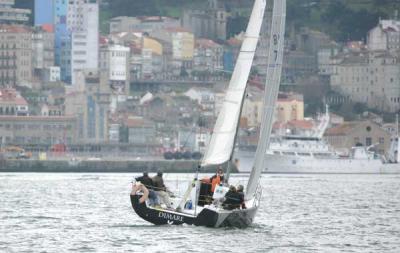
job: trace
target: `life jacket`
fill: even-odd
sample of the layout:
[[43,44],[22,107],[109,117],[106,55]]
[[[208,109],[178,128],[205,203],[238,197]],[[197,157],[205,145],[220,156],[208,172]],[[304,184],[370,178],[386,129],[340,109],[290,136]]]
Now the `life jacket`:
[[218,175],[214,176],[211,179],[211,191],[214,192],[216,186],[220,184],[221,182],[221,177]]

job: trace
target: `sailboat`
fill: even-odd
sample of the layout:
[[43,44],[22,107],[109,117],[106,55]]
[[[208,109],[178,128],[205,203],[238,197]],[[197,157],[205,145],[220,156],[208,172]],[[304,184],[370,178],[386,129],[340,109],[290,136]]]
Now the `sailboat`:
[[[230,164],[233,159],[233,154],[242,106],[245,95],[246,87],[258,41],[266,7],[266,0],[255,0],[243,43],[231,78],[221,110],[218,116],[210,142],[193,180],[184,195],[173,209],[166,209],[151,207],[144,201],[139,201],[143,196],[137,192],[132,192],[130,196],[133,209],[143,219],[157,225],[168,224],[174,225],[185,224],[212,227],[219,227],[230,226],[243,228],[249,226],[253,221],[259,206],[261,195],[261,188],[259,184],[260,175],[264,167],[264,155],[268,147],[271,132],[274,109],[278,93],[282,66],[284,33],[286,12],[286,0],[273,0],[273,6],[272,20],[266,83],[263,108],[264,112],[260,129],[260,137],[256,153],[255,162],[248,181],[244,197],[246,209],[239,209],[227,210],[223,208],[221,201],[216,201],[228,191],[226,186],[217,186],[213,196],[214,202],[209,204],[200,203],[199,198],[201,183],[198,177],[199,172],[203,167],[226,165],[227,175],[225,180],[229,180]],[[189,195],[194,195],[194,208],[187,209],[183,206]]]

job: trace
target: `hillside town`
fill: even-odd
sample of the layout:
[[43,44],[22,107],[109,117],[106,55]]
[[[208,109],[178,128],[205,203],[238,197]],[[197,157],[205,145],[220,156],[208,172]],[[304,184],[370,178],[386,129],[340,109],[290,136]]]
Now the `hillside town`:
[[[100,33],[100,8],[107,8],[108,1],[88,0],[35,0],[34,11],[14,8],[14,0],[0,0],[0,143],[2,151],[18,151],[13,158],[58,159],[81,157],[101,159],[144,159],[148,157],[163,159],[167,154],[176,159],[198,159],[205,150],[217,116],[244,37],[244,32],[228,37],[227,20],[232,10],[225,5],[225,1],[206,0],[202,8],[184,10],[180,18],[164,16],[121,16],[111,18],[108,26],[109,34]],[[307,27],[289,27],[286,35],[281,90],[276,108],[275,123],[272,131],[276,134],[306,135],[317,126],[319,116],[325,113],[325,105],[329,105],[330,123],[324,137],[331,146],[344,152],[357,145],[374,146],[376,152],[383,155],[388,152],[390,141],[396,130],[395,114],[400,112],[400,21],[395,18],[380,20],[365,36],[365,41],[334,42],[328,35]],[[264,25],[255,59],[240,122],[238,145],[251,146],[257,145],[262,106],[262,95],[265,81],[269,35],[268,27]],[[271,19],[272,10],[268,10],[264,20]],[[28,21],[31,15],[34,21],[33,27]]]

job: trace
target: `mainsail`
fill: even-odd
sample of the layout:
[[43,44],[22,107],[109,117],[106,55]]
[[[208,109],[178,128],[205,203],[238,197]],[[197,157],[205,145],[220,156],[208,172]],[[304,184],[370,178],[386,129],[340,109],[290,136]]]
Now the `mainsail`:
[[236,132],[239,122],[241,109],[246,87],[256,48],[264,15],[266,0],[256,0],[254,4],[247,29],[245,34],[245,38],[241,47],[237,60],[222,107],[217,119],[208,148],[202,161],[202,166],[222,164],[229,160],[233,151]]
[[283,55],[286,12],[286,0],[274,0],[270,41],[268,57],[267,77],[264,94],[263,111],[263,115],[261,123],[260,134],[255,159],[255,163],[250,175],[246,192],[246,199],[252,198],[257,189],[261,173],[264,168],[265,154],[269,146],[276,100],[278,95],[281,76]]

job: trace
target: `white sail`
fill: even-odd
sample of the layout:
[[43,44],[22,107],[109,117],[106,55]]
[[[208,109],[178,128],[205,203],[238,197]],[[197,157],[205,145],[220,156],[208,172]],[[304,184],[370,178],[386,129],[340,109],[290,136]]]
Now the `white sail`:
[[269,50],[268,56],[267,77],[264,94],[263,110],[263,114],[260,131],[260,136],[257,147],[254,166],[251,172],[246,191],[246,199],[252,198],[257,189],[261,173],[264,168],[264,163],[266,151],[269,146],[276,100],[278,95],[281,76],[283,56],[285,27],[286,11],[286,0],[274,0],[274,4],[273,8]]
[[245,36],[229,85],[221,110],[218,116],[208,148],[202,161],[202,166],[221,164],[229,160],[233,151],[236,132],[239,122],[242,103],[244,97],[246,86],[250,72],[257,44],[264,15],[266,0],[256,0],[254,4]]

